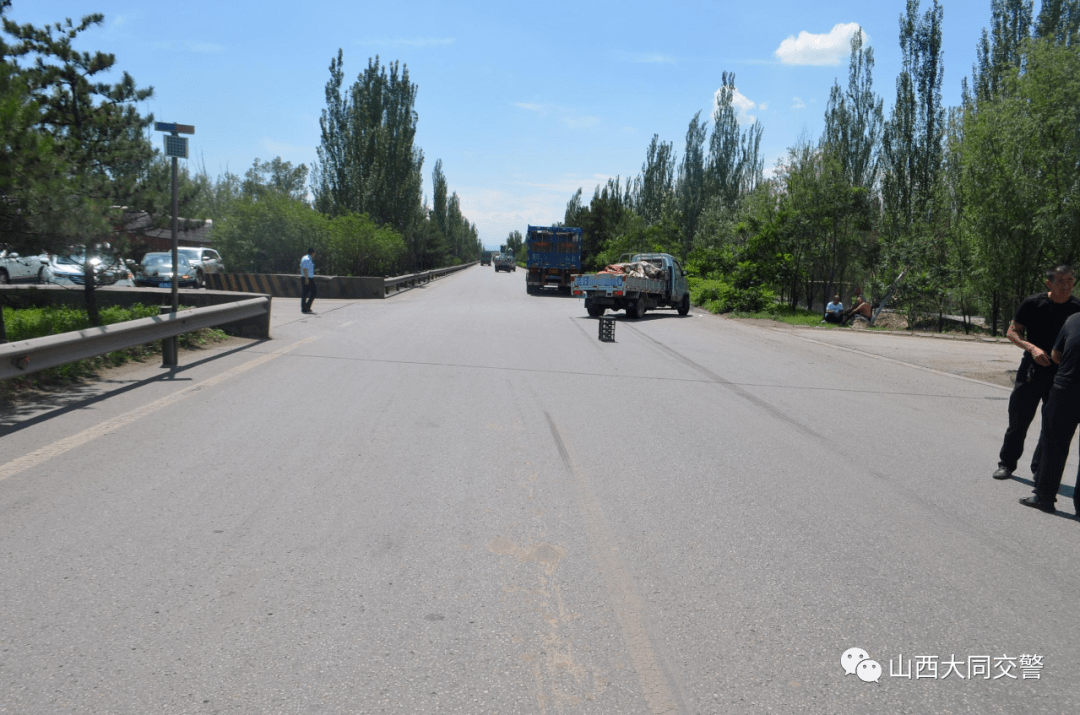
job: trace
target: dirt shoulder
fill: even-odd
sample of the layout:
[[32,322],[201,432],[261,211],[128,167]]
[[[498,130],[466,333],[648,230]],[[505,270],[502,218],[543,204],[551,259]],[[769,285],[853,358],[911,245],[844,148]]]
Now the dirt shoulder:
[[1005,338],[978,337],[952,333],[943,334],[902,330],[864,330],[842,327],[794,326],[774,320],[737,318],[726,316],[712,316],[764,329],[785,332],[836,347],[859,351],[1010,388],[1022,355],[1020,350]]

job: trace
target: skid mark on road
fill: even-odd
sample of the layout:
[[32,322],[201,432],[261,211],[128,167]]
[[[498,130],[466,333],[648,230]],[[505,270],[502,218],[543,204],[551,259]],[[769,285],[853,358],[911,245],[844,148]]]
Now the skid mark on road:
[[739,385],[724,378],[643,332],[637,331],[640,335],[662,351],[703,375],[713,382],[724,387],[785,423],[789,424],[798,431],[823,443],[828,442],[827,438],[760,398],[745,390]]
[[283,355],[318,338],[310,337],[232,368],[220,374],[166,396],[148,404],[71,436],[53,443],[22,457],[0,465],[0,481],[37,466],[51,459],[134,422],[203,390],[208,389]]
[[[567,555],[567,550],[563,547],[544,542],[520,546],[500,535],[487,544],[489,551],[503,557],[512,557],[521,563],[535,563],[541,567],[538,586],[530,589],[518,586],[504,586],[503,591],[525,600],[542,619],[545,625],[536,652],[524,652],[518,656],[531,670],[536,686],[535,696],[542,715],[547,714],[549,704],[561,713],[571,706],[579,706],[585,701],[596,701],[607,688],[608,682],[598,668],[591,668],[576,656],[573,639],[564,633],[566,624],[580,617],[567,609],[556,573],[559,564]],[[514,642],[525,642],[525,637],[519,637]]]
[[585,525],[594,558],[605,584],[609,601],[615,613],[637,676],[641,690],[650,712],[654,715],[683,712],[676,700],[677,689],[662,666],[661,661],[649,635],[645,607],[628,570],[619,553],[618,542],[587,477],[575,465],[550,414],[544,413],[561,458],[576,488],[578,505]]

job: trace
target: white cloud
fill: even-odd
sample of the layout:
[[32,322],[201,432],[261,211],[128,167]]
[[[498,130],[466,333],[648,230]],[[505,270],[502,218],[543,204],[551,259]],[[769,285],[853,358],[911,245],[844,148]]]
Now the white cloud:
[[545,116],[551,116],[564,125],[572,129],[580,129],[597,125],[600,121],[599,117],[582,114],[574,109],[557,105],[517,102],[513,106]]
[[214,43],[204,43],[188,42],[185,47],[191,52],[202,54],[214,54],[224,52],[225,50],[224,46]]
[[[740,92],[737,88],[733,88],[732,105],[736,112],[736,118],[739,124],[748,125],[756,121],[756,115],[749,113],[756,108],[765,109],[765,105],[758,105]],[[715,111],[718,105],[719,99],[723,88],[715,90],[714,97],[714,110],[713,115],[715,119]]]
[[807,107],[805,103],[801,98],[796,96],[792,98],[793,104],[793,109],[799,109]]
[[363,45],[396,46],[416,47],[420,48],[424,47],[443,46],[450,45],[455,42],[455,38],[424,38],[419,38],[376,39],[360,40],[354,44]]
[[173,52],[183,50],[194,53],[203,54],[218,54],[226,51],[226,48],[222,45],[214,43],[200,43],[188,41],[181,46],[174,42],[170,41],[155,41],[150,46],[155,50]]
[[764,102],[763,102],[758,105],[758,106],[760,110],[764,111],[768,109],[768,103]]
[[[774,54],[783,64],[796,65],[839,65],[842,59],[849,55],[851,38],[860,29],[858,23],[845,23],[835,25],[829,33],[821,34],[814,34],[804,31],[800,32],[798,37],[790,36],[782,42]],[[863,31],[863,46],[871,44],[869,36]]]
[[263,148],[274,155],[282,157],[287,160],[291,156],[302,156],[312,154],[313,146],[295,145],[277,141],[264,136],[261,141]]
[[660,53],[634,53],[620,52],[616,54],[616,58],[620,61],[635,63],[650,64],[672,64],[676,63],[676,58]]
[[582,188],[582,202],[587,205],[597,184],[603,186],[610,177],[602,174],[532,177],[519,172],[507,177],[500,189],[464,186],[458,189],[462,213],[472,223],[476,224],[481,240],[489,249],[498,247],[513,230],[523,233],[528,225],[549,225],[563,220],[567,203],[578,188]]

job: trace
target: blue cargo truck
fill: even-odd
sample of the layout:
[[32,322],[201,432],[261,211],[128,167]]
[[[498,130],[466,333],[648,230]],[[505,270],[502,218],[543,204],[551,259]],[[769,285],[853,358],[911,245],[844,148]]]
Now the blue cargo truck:
[[560,293],[569,294],[574,277],[581,273],[581,254],[583,230],[581,228],[556,226],[552,227],[528,226],[525,241],[527,256],[527,293],[535,294],[549,287],[555,287]]

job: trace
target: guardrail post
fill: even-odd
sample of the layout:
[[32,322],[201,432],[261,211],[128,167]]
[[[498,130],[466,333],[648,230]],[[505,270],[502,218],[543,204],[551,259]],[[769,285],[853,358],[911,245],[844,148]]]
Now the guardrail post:
[[[174,336],[162,339],[162,363],[161,367],[166,368],[178,367],[178,336]],[[159,314],[164,315],[174,312],[171,306],[161,306]]]

